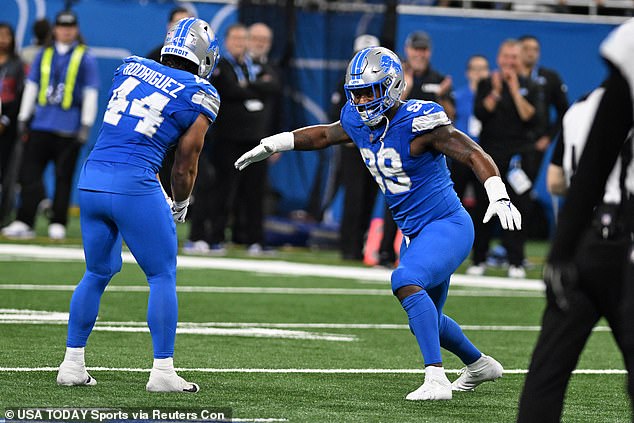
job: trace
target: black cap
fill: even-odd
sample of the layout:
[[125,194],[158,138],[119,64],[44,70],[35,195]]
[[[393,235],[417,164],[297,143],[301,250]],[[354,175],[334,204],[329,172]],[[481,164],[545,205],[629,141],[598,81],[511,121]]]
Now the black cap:
[[430,49],[432,44],[430,36],[426,32],[422,31],[414,31],[407,36],[406,42],[406,46],[417,49]]
[[71,10],[66,10],[59,13],[56,17],[55,21],[55,25],[60,26],[76,26],[78,23],[77,17]]

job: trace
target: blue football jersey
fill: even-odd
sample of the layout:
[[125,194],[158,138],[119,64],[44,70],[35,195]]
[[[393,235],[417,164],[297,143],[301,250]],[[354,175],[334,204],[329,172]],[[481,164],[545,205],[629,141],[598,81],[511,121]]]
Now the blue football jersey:
[[454,190],[444,155],[436,151],[428,151],[416,157],[410,155],[410,142],[415,138],[440,126],[452,124],[443,109],[438,103],[419,100],[410,100],[401,105],[390,122],[386,135],[381,139],[386,126],[371,129],[362,122],[357,111],[348,103],[342,108],[340,121],[343,128],[358,148],[368,168],[384,194],[395,221],[405,235],[412,236],[418,234],[430,221],[452,214],[462,206]]
[[82,170],[78,187],[82,189],[125,194],[146,194],[151,189],[160,189],[155,177],[169,148],[174,147],[200,114],[204,115],[212,122],[216,119],[220,102],[216,89],[207,81],[191,73],[166,66],[148,59],[131,55],[115,72],[112,86],[109,93],[110,98],[97,141]]

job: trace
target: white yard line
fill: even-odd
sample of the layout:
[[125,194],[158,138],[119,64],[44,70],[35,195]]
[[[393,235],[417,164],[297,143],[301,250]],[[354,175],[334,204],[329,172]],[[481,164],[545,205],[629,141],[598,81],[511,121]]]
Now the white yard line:
[[[217,269],[274,274],[337,278],[366,281],[379,281],[385,283],[388,291],[391,271],[386,269],[343,266],[293,263],[279,260],[258,260],[178,256],[178,266],[182,268]],[[84,261],[83,249],[74,247],[51,247],[16,244],[0,244],[0,257],[20,259],[47,259],[79,261]],[[463,275],[453,275],[451,284],[455,286],[537,291],[544,291],[544,283],[538,280],[520,279],[511,279],[499,277],[478,277]],[[123,252],[122,257],[125,263],[135,263],[133,256],[128,252]]]
[[[181,372],[218,373],[247,373],[270,374],[425,374],[424,369],[378,369],[370,368],[326,369],[304,368],[176,368],[175,370]],[[573,371],[574,374],[591,375],[597,374],[610,375],[618,375],[627,374],[627,371],[623,369],[578,369]],[[59,369],[56,367],[0,367],[0,372],[54,372]],[[148,373],[151,369],[139,368],[120,368],[98,367],[87,367],[87,371],[129,372],[144,373]],[[504,374],[526,374],[528,369],[505,369]],[[448,373],[459,373],[460,369],[444,369]]]
[[[252,294],[290,294],[313,295],[346,295],[369,296],[392,296],[390,289],[356,289],[334,288],[292,288],[280,287],[234,287],[230,286],[226,287],[218,286],[176,286],[177,292],[190,293],[229,293]],[[76,285],[26,284],[0,284],[0,290],[55,291],[73,291]],[[148,285],[110,285],[105,289],[110,292],[149,292]]]
[[[393,296],[390,288],[382,289],[326,288],[269,287],[204,286],[176,286],[177,292],[186,293],[244,294],[266,294],[289,295],[330,295],[353,296]],[[475,291],[451,290],[450,294],[454,297],[493,297],[542,298],[543,294],[538,292],[516,291],[507,290],[503,291]],[[0,290],[47,291],[74,291],[76,284],[0,284]],[[110,285],[105,289],[109,292],[149,292],[148,285]]]
[[[271,336],[275,334],[275,329],[347,329],[410,330],[408,324],[354,323],[285,323],[263,322],[178,322],[178,333],[198,334],[239,335],[250,336],[266,336],[268,332],[251,332],[247,331],[240,333],[227,331],[226,327],[251,330],[258,329],[268,329]],[[0,308],[0,324],[40,324],[67,325],[69,313],[61,312],[21,309],[6,309]],[[104,321],[98,320],[94,330],[110,331],[135,332],[139,329],[147,330],[147,323],[143,321]],[[540,326],[532,325],[461,325],[463,330],[476,331],[518,331],[535,332],[540,330]],[[604,326],[596,326],[593,331],[604,332],[609,332],[611,328]],[[341,336],[345,337],[350,335],[317,333],[320,335],[331,335],[335,337]],[[292,331],[285,331],[289,338],[293,337]],[[298,332],[302,335],[308,332]]]

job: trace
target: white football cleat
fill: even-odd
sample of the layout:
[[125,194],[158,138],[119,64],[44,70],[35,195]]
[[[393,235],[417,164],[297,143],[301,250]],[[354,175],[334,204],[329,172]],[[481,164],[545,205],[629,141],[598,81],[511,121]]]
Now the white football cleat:
[[66,238],[66,230],[65,226],[59,223],[51,223],[48,227],[48,234],[50,239],[55,240],[62,240]]
[[482,263],[478,264],[469,266],[466,271],[466,274],[470,276],[483,276],[485,272],[487,267],[486,263]]
[[29,226],[25,223],[21,221],[16,220],[1,230],[1,234],[6,237],[12,239],[31,239],[35,238],[35,231]]
[[448,400],[452,399],[452,387],[451,383],[447,378],[442,367],[427,366],[426,371],[425,382],[417,389],[406,396],[406,400],[411,400],[415,401],[420,400]]
[[148,382],[145,389],[150,392],[176,392],[195,393],[200,390],[199,386],[195,383],[189,382],[177,375],[174,370],[168,371],[152,369]]
[[483,354],[477,361],[461,369],[459,377],[452,383],[452,389],[455,391],[472,391],[479,385],[484,382],[493,381],[503,376],[504,369],[500,363],[491,357],[487,356]]
[[518,266],[510,265],[508,269],[508,276],[509,278],[518,279],[522,279],[526,278],[526,272],[523,266]]
[[72,361],[64,360],[60,365],[57,376],[57,384],[65,386],[93,386],[97,384],[97,381],[87,372],[84,364]]

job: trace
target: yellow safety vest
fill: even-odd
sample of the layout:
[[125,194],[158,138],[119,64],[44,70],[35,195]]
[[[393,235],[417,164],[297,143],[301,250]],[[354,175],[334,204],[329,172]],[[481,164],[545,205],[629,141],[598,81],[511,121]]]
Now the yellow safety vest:
[[[73,93],[77,78],[78,71],[83,56],[86,50],[86,45],[78,45],[72,52],[67,70],[64,88],[64,92],[61,105],[62,109],[67,110],[71,107],[73,98]],[[41,75],[40,80],[40,88],[38,98],[38,102],[40,106],[45,106],[47,102],[47,92],[50,81],[50,77],[52,64],[52,60],[54,52],[54,47],[49,47],[44,50],[41,61],[40,70]]]

